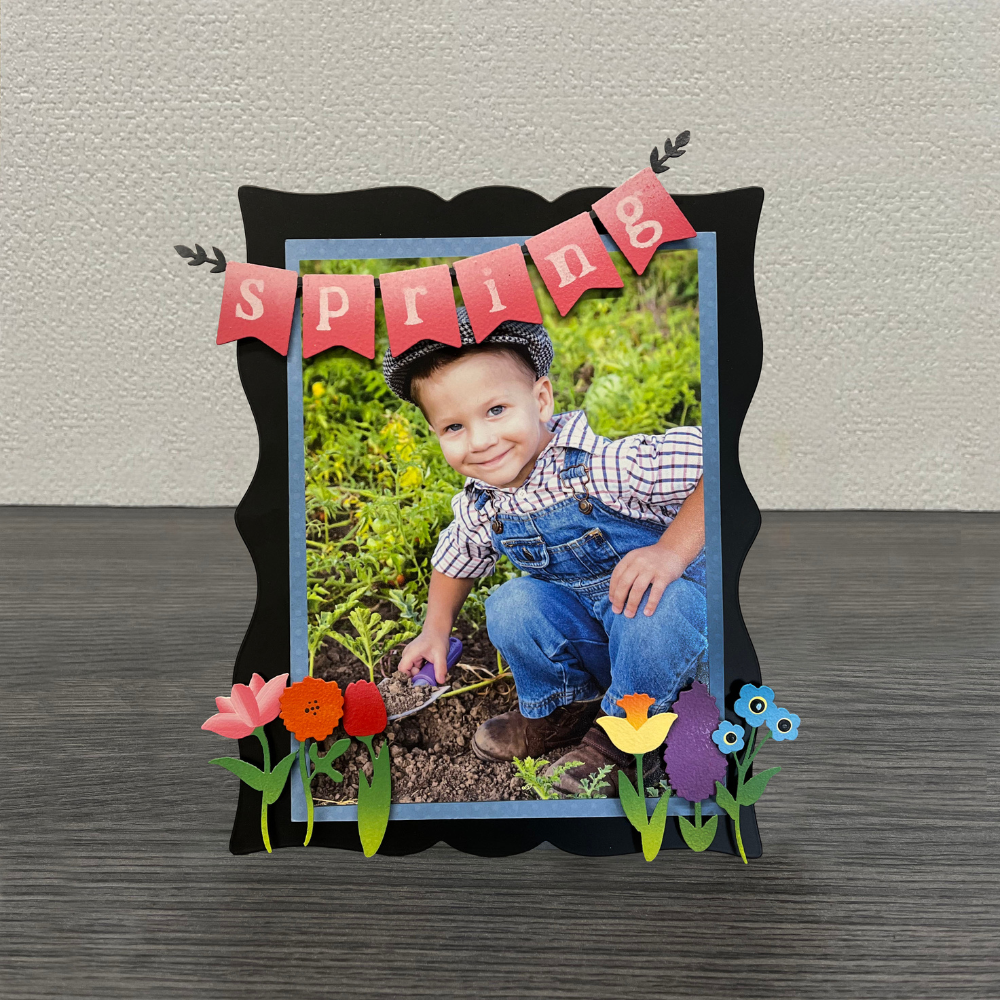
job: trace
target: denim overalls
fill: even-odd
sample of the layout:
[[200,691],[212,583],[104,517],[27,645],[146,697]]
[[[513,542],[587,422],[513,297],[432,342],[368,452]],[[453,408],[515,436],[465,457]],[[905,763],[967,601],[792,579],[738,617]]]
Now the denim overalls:
[[633,549],[654,544],[663,535],[663,526],[621,515],[587,493],[589,453],[568,447],[559,479],[573,491],[573,496],[532,514],[497,514],[491,511],[489,490],[475,489],[475,507],[491,515],[493,545],[528,575],[507,581],[486,600],[488,636],[514,672],[521,713],[528,718],[545,717],[560,705],[603,697],[602,708],[609,715],[624,716],[616,701],[626,694],[647,693],[656,700],[649,713],[668,711],[679,691],[707,661],[707,616],[704,549],[666,590],[653,614],[645,616],[646,595],[633,619],[613,612],[608,594],[611,573],[622,556]]

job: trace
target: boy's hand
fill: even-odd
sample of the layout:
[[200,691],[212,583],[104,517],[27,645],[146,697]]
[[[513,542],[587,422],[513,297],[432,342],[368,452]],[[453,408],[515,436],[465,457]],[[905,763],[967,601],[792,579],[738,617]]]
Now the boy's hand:
[[434,664],[435,681],[439,685],[443,684],[447,675],[447,658],[449,639],[447,635],[442,635],[424,630],[413,640],[405,646],[398,665],[398,671],[412,678],[423,666],[425,660]]
[[687,564],[682,555],[661,543],[630,550],[616,565],[610,580],[609,595],[614,613],[624,612],[626,618],[634,618],[646,589],[651,589],[643,612],[647,617],[653,614],[666,588],[684,573]]

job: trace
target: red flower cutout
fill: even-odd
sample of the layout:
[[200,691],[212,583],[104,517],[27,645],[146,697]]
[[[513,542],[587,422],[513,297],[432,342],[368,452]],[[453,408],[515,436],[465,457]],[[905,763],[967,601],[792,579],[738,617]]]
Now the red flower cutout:
[[387,713],[383,699],[376,685],[367,680],[359,680],[349,684],[344,694],[345,708],[343,719],[343,728],[348,735],[356,737],[372,736],[383,731],[387,724]]

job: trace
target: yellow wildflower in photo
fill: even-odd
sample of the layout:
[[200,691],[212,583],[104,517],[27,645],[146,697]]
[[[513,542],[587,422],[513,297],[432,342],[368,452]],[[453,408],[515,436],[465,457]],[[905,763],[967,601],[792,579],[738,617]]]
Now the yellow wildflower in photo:
[[632,754],[643,754],[656,749],[663,743],[672,724],[678,716],[673,713],[659,713],[647,718],[649,708],[654,702],[653,698],[645,694],[626,695],[615,703],[626,711],[626,719],[608,716],[600,717],[595,721],[603,728],[614,745],[624,752]]
[[421,484],[423,479],[421,470],[415,466],[410,466],[401,473],[398,478],[398,484],[400,489],[409,490],[418,488]]
[[312,384],[311,390],[314,398],[318,399],[324,395],[326,391],[325,386],[320,382],[316,382]]

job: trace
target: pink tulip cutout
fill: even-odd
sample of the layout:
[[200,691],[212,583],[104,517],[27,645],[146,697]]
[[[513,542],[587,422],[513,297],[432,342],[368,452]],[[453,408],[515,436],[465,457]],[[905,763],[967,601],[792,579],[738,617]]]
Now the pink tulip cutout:
[[280,697],[286,686],[288,672],[278,675],[267,682],[258,674],[254,672],[249,685],[233,684],[230,697],[216,697],[216,706],[220,711],[208,719],[201,728],[228,738],[239,739],[250,735],[259,727],[274,720],[280,712]]

